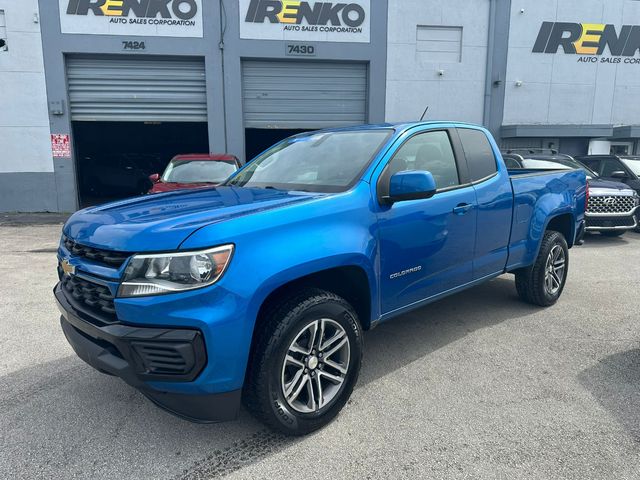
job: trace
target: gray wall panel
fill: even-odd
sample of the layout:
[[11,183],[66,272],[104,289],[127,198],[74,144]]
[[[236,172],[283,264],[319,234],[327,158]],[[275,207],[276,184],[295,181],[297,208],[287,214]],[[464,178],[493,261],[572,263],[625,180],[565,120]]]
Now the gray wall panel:
[[55,173],[0,173],[0,212],[56,212],[61,211],[58,206],[56,194],[56,186]]
[[[389,25],[386,110],[386,120],[392,122],[418,120],[426,106],[430,107],[427,119],[459,120],[482,124],[484,113],[484,97],[486,80],[490,0],[455,0],[444,2],[433,0],[390,0],[388,20]],[[424,27],[451,27],[462,30],[462,55],[443,55],[439,52],[421,51],[419,38],[424,34]]]

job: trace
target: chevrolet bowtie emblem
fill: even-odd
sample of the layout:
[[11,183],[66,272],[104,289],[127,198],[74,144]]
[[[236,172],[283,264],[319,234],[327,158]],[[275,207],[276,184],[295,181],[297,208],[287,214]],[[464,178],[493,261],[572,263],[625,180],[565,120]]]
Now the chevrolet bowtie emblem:
[[69,275],[67,276],[75,275],[75,270],[76,270],[75,266],[71,265],[67,259],[61,261],[60,265],[64,275]]

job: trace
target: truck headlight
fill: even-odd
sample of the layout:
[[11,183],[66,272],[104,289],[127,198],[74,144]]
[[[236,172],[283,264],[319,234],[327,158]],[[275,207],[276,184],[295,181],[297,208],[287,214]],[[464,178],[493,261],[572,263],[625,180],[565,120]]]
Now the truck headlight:
[[129,262],[125,270],[123,281],[118,290],[118,297],[126,297],[147,296],[191,290],[211,285],[220,279],[224,273],[231,259],[234,249],[234,245],[226,245],[206,250],[160,254],[147,254],[135,255]]

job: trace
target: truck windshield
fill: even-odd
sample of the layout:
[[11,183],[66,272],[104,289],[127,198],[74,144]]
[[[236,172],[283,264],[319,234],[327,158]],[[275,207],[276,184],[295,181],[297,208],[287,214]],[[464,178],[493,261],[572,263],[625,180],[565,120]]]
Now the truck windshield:
[[335,132],[320,132],[296,136],[285,140],[260,155],[225,184],[231,186],[265,188],[331,193],[344,191],[353,186],[378,151],[394,132],[390,129],[376,130],[345,131]]
[[236,166],[232,163],[222,161],[204,160],[172,160],[167,167],[162,177],[162,182],[175,183],[220,183],[226,180],[230,175],[236,171]]

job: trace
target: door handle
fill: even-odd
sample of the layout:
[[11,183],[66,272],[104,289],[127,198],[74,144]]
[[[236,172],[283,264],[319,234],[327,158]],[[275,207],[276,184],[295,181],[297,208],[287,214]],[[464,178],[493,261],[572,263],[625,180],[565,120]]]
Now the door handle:
[[458,205],[453,209],[453,213],[460,216],[465,214],[472,208],[472,204],[463,203]]

